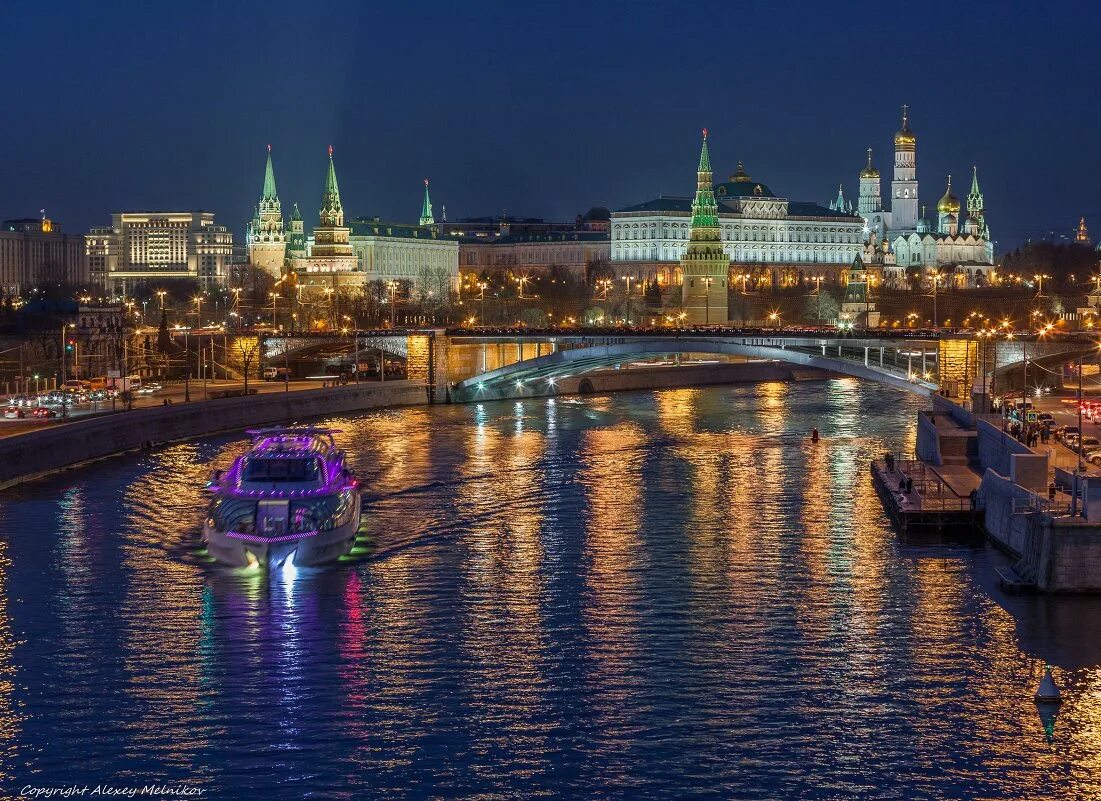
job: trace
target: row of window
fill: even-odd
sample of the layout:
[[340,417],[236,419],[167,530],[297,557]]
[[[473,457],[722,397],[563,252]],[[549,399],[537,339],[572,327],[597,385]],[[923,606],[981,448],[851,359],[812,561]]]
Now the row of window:
[[[835,228],[822,229],[814,228],[787,228],[779,229],[762,226],[743,227],[739,226],[722,226],[724,238],[728,241],[748,241],[806,243],[842,243],[855,244],[863,241],[863,232],[857,229]],[[622,230],[618,228],[613,229],[613,241],[648,240],[689,240],[691,231],[688,224],[663,225],[659,228],[655,222],[649,225],[624,225]]]
[[[841,264],[850,263],[860,251],[852,248],[836,247],[792,251],[781,249],[744,249],[735,247],[724,249],[732,261],[739,262],[823,263],[834,263]],[[617,245],[612,256],[613,261],[638,260],[670,261],[681,259],[685,252],[684,248],[633,247]]]

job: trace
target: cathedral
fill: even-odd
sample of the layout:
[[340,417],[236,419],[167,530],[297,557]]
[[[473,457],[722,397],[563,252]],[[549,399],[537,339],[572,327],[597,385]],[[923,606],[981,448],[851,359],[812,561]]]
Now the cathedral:
[[865,221],[865,241],[863,261],[873,268],[880,268],[887,285],[901,288],[909,285],[907,271],[918,272],[926,283],[934,270],[949,274],[958,287],[974,287],[989,285],[994,279],[993,244],[986,218],[984,198],[978,183],[977,168],[973,168],[971,187],[966,199],[966,219],[960,202],[953,193],[951,175],[947,180],[947,188],[937,204],[935,225],[925,218],[925,207],[920,206],[916,162],[916,136],[910,126],[908,107],[904,106],[901,126],[894,136],[895,158],[889,210],[884,208],[880,190],[880,172],[873,166],[872,149],[868,148],[866,165],[860,173],[857,212]]

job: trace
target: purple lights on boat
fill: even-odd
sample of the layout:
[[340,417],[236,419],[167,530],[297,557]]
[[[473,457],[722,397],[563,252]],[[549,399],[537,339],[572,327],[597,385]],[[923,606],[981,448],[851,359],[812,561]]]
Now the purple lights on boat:
[[225,536],[229,538],[250,542],[264,544],[273,544],[316,536],[320,532],[317,530],[306,531],[293,534],[272,537],[268,537],[240,532],[226,532]]

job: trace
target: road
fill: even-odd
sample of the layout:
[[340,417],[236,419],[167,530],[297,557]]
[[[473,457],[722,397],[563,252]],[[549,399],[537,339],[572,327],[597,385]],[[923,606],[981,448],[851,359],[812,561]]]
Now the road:
[[[8,419],[0,417],[0,437],[13,436],[46,426],[63,424],[69,421],[125,410],[125,404],[116,400],[84,404],[71,408],[68,418],[38,419],[29,417],[31,409],[26,410],[28,417],[21,419]],[[185,403],[185,388],[183,382],[170,384],[150,395],[136,395],[132,408],[143,408],[166,405],[166,401],[171,405]],[[249,390],[261,394],[287,391],[291,392],[322,388],[332,381],[312,380],[292,380],[286,385],[281,381],[249,381]],[[203,402],[210,394],[244,389],[243,381],[204,381],[192,380],[189,388],[191,403]]]

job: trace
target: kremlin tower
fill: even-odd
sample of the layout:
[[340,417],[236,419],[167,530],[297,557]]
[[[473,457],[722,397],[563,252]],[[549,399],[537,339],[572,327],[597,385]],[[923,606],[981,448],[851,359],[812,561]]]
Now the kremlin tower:
[[707,143],[707,130],[703,129],[702,147],[697,174],[697,191],[691,207],[692,213],[690,237],[681,265],[683,274],[682,293],[682,305],[687,316],[686,323],[692,325],[728,322],[728,280],[730,260],[723,247],[717,204],[712,185],[712,174]]
[[334,150],[330,144],[328,151],[329,161],[325,187],[319,217],[319,225],[313,229],[314,243],[309,257],[298,264],[305,264],[304,284],[336,288],[342,277],[346,280],[353,277],[356,269],[356,259],[350,241],[350,229],[344,226],[344,215],[332,155]]
[[420,226],[425,227],[434,225],[435,221],[433,217],[432,206],[429,196],[429,181],[427,177],[424,180],[424,193],[423,204],[419,222]]
[[265,270],[276,278],[282,275],[286,250],[286,240],[280,202],[277,194],[272,162],[271,148],[269,144],[261,199],[254,217],[249,224],[246,238],[249,260],[252,265]]

